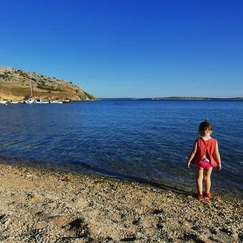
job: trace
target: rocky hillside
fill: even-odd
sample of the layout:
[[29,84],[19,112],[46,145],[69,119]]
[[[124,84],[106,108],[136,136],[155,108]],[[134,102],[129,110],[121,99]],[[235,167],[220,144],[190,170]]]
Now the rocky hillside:
[[0,66],[0,100],[20,100],[25,99],[31,97],[31,91],[34,98],[40,98],[44,100],[53,100],[57,99],[66,100],[76,101],[87,100],[95,100],[96,98],[90,94],[83,90],[78,86],[66,81],[58,79],[54,77],[50,77],[34,72],[28,72],[18,69]]

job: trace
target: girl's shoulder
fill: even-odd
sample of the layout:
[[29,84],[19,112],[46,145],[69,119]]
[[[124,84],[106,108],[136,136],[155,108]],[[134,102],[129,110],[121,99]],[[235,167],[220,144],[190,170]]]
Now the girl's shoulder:
[[216,139],[212,137],[211,137],[209,141],[216,142],[217,142],[217,139]]
[[209,139],[205,139],[201,136],[197,138],[195,142],[198,146],[207,146],[211,144],[216,144],[217,142],[218,141],[214,138],[210,137]]
[[196,141],[200,141],[200,140],[205,142],[210,141],[216,141],[218,140],[210,136],[209,138],[206,138],[202,136],[201,136],[197,138]]
[[196,140],[197,141],[203,141],[203,142],[207,141],[203,136],[199,136]]

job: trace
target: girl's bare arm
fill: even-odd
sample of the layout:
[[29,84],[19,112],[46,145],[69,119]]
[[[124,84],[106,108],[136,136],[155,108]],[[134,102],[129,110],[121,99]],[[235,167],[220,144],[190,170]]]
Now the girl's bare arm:
[[197,141],[195,141],[193,149],[188,159],[187,163],[187,167],[190,168],[190,164],[196,153],[197,149]]
[[218,165],[217,168],[218,166],[218,170],[221,170],[221,159],[218,146],[218,144],[216,141],[215,153]]

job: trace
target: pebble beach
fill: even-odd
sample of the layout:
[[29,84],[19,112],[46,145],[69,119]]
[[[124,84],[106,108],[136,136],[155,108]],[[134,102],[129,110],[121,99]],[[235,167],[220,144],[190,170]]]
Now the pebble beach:
[[160,186],[106,177],[95,174],[78,174],[60,171],[42,170],[26,167],[13,166],[2,163],[0,167],[0,242],[142,242],[223,242],[243,242],[243,199],[214,193],[212,200],[204,199],[199,201],[191,192],[179,190],[171,187]]

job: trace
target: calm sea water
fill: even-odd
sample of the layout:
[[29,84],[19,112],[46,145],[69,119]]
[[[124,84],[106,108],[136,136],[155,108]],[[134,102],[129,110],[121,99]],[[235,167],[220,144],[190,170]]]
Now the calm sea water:
[[217,138],[222,159],[223,170],[219,171],[215,168],[212,177],[213,185],[211,190],[222,190],[226,192],[233,191],[243,196],[243,101],[119,101],[82,102],[66,104],[30,105],[0,105],[0,156],[4,157],[10,163],[61,169],[79,172],[86,170],[106,175],[136,180],[144,180],[161,184],[166,183],[170,185],[175,184],[195,189],[195,170],[193,166],[189,171],[186,167],[186,161],[191,151],[194,142],[198,135],[197,132],[199,123],[207,118],[213,125],[213,137]]

